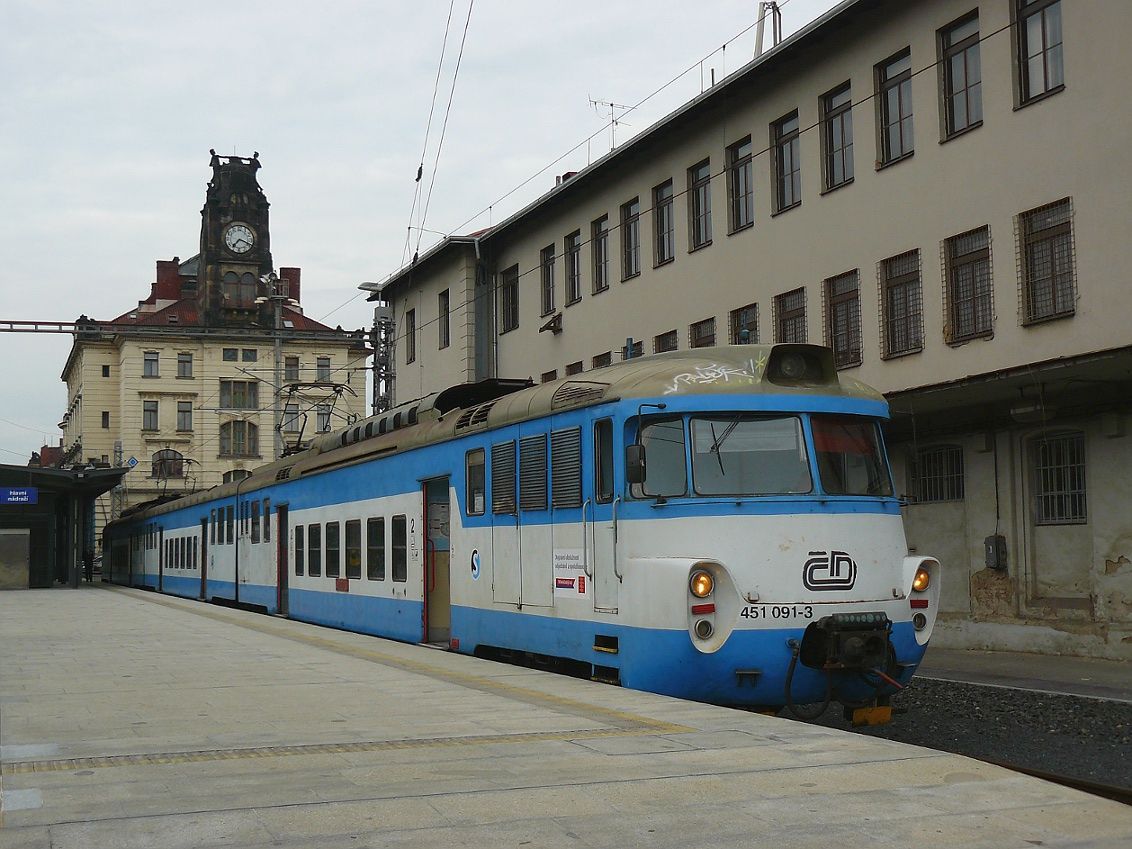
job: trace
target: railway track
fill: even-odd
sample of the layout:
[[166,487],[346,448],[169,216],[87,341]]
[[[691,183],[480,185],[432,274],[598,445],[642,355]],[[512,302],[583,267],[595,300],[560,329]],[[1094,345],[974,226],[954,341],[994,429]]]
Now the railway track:
[[1132,805],[1132,787],[1113,785],[1044,770],[1035,769],[1007,762],[985,758],[975,758],[984,762],[1017,772],[1115,801],[1128,805]]

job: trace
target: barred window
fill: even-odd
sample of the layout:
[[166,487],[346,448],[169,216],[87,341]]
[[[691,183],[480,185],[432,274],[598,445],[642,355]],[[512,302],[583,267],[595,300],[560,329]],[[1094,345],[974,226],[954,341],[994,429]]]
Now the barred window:
[[1072,315],[1075,310],[1075,266],[1071,201],[1066,199],[1022,214],[1019,219],[1023,308],[1023,324]]
[[962,447],[954,445],[944,445],[920,448],[911,459],[909,471],[910,489],[916,503],[927,503],[953,501],[961,501],[964,497],[964,468]]
[[730,344],[758,343],[758,306],[756,302],[731,311],[729,316],[730,334]]
[[1034,509],[1036,522],[1043,525],[1085,523],[1087,518],[1084,433],[1077,432],[1040,437],[1032,442]]
[[948,324],[944,334],[949,342],[960,342],[977,337],[990,335],[993,328],[993,293],[989,243],[989,227],[982,227],[946,240],[944,250],[946,266],[945,275]]
[[806,339],[806,305],[804,288],[800,288],[775,296],[774,303],[774,309],[775,341],[782,343],[804,343]]
[[595,369],[607,367],[612,364],[612,352],[608,351],[592,357],[592,368]]
[[676,329],[657,335],[654,339],[654,352],[659,353],[677,350],[678,346],[678,335]]
[[711,317],[697,322],[689,326],[689,346],[692,348],[706,347],[715,345],[715,318]]
[[920,273],[920,255],[918,249],[881,261],[881,295],[882,357],[888,358],[916,352],[922,350],[922,297]]
[[583,371],[583,366],[582,361],[576,361],[565,366],[565,372],[566,376],[576,375]]
[[854,271],[825,280],[826,316],[826,344],[833,350],[835,365],[839,368],[861,365],[862,359],[862,349],[860,307],[859,273]]

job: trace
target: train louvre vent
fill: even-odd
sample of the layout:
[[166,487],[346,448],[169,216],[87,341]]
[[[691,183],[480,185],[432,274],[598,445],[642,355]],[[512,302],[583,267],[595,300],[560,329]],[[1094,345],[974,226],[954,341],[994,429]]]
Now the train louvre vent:
[[278,470],[275,476],[275,480],[278,481],[289,479],[292,467],[289,466],[282,469]]
[[492,513],[497,514],[516,514],[515,441],[502,442],[491,446],[491,463]]
[[551,433],[551,448],[552,506],[556,508],[577,507],[581,505],[582,495],[581,464],[581,428],[555,431]]
[[485,426],[487,421],[488,415],[495,402],[491,401],[480,405],[474,408],[462,412],[457,420],[454,431],[458,432],[475,427],[477,428]]
[[551,400],[551,409],[581,405],[601,399],[609,387],[608,383],[569,381],[560,386],[554,393]]
[[545,510],[547,506],[547,443],[545,434],[520,439],[520,469],[519,473],[520,493],[520,510]]

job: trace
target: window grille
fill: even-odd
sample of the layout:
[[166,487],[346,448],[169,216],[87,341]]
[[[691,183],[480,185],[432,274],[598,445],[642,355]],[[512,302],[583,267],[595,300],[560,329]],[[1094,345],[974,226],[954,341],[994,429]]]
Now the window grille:
[[923,346],[922,317],[922,296],[920,276],[920,250],[913,250],[882,261],[879,266],[881,277],[881,299],[882,357],[889,358],[920,351]]
[[1072,228],[1072,205],[1068,198],[1024,213],[1018,217],[1023,325],[1071,315],[1075,312],[1075,252]]
[[774,318],[776,341],[782,343],[806,343],[806,328],[805,291],[803,287],[776,296],[773,303],[775,314]]
[[833,349],[835,366],[841,368],[860,365],[862,361],[862,349],[860,307],[859,273],[856,270],[825,280],[826,344]]
[[715,345],[715,318],[711,317],[692,324],[689,328],[689,347],[694,348],[706,347]]
[[758,306],[756,302],[730,312],[730,344],[758,343]]
[[945,280],[945,297],[947,321],[945,336],[948,342],[954,343],[992,334],[993,328],[993,298],[992,267],[990,259],[990,227],[982,227],[948,239],[944,242]]
[[1041,437],[1033,441],[1033,453],[1035,516],[1037,524],[1044,525],[1085,523],[1087,519],[1085,451],[1084,433],[1077,432]]
[[916,452],[911,461],[909,472],[911,491],[917,503],[960,501],[964,499],[964,467],[962,447],[953,445],[925,447]]

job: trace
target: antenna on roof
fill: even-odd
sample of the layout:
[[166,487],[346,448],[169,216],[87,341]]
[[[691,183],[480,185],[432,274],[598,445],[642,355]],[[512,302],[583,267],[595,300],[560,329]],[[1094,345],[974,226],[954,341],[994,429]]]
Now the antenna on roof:
[[[615,148],[616,144],[616,129],[618,125],[622,123],[617,116],[617,110],[623,110],[621,114],[630,109],[630,106],[609,101],[597,99],[589,98],[589,102],[597,114],[604,114],[598,107],[603,107],[609,109],[609,117],[611,136],[611,150]],[[626,123],[625,126],[632,126]]]
[[772,47],[776,46],[782,41],[782,17],[778,2],[774,0],[764,0],[758,4],[760,8],[756,31],[754,53],[754,58],[758,58],[763,53],[763,39],[765,19],[769,13],[772,18]]

